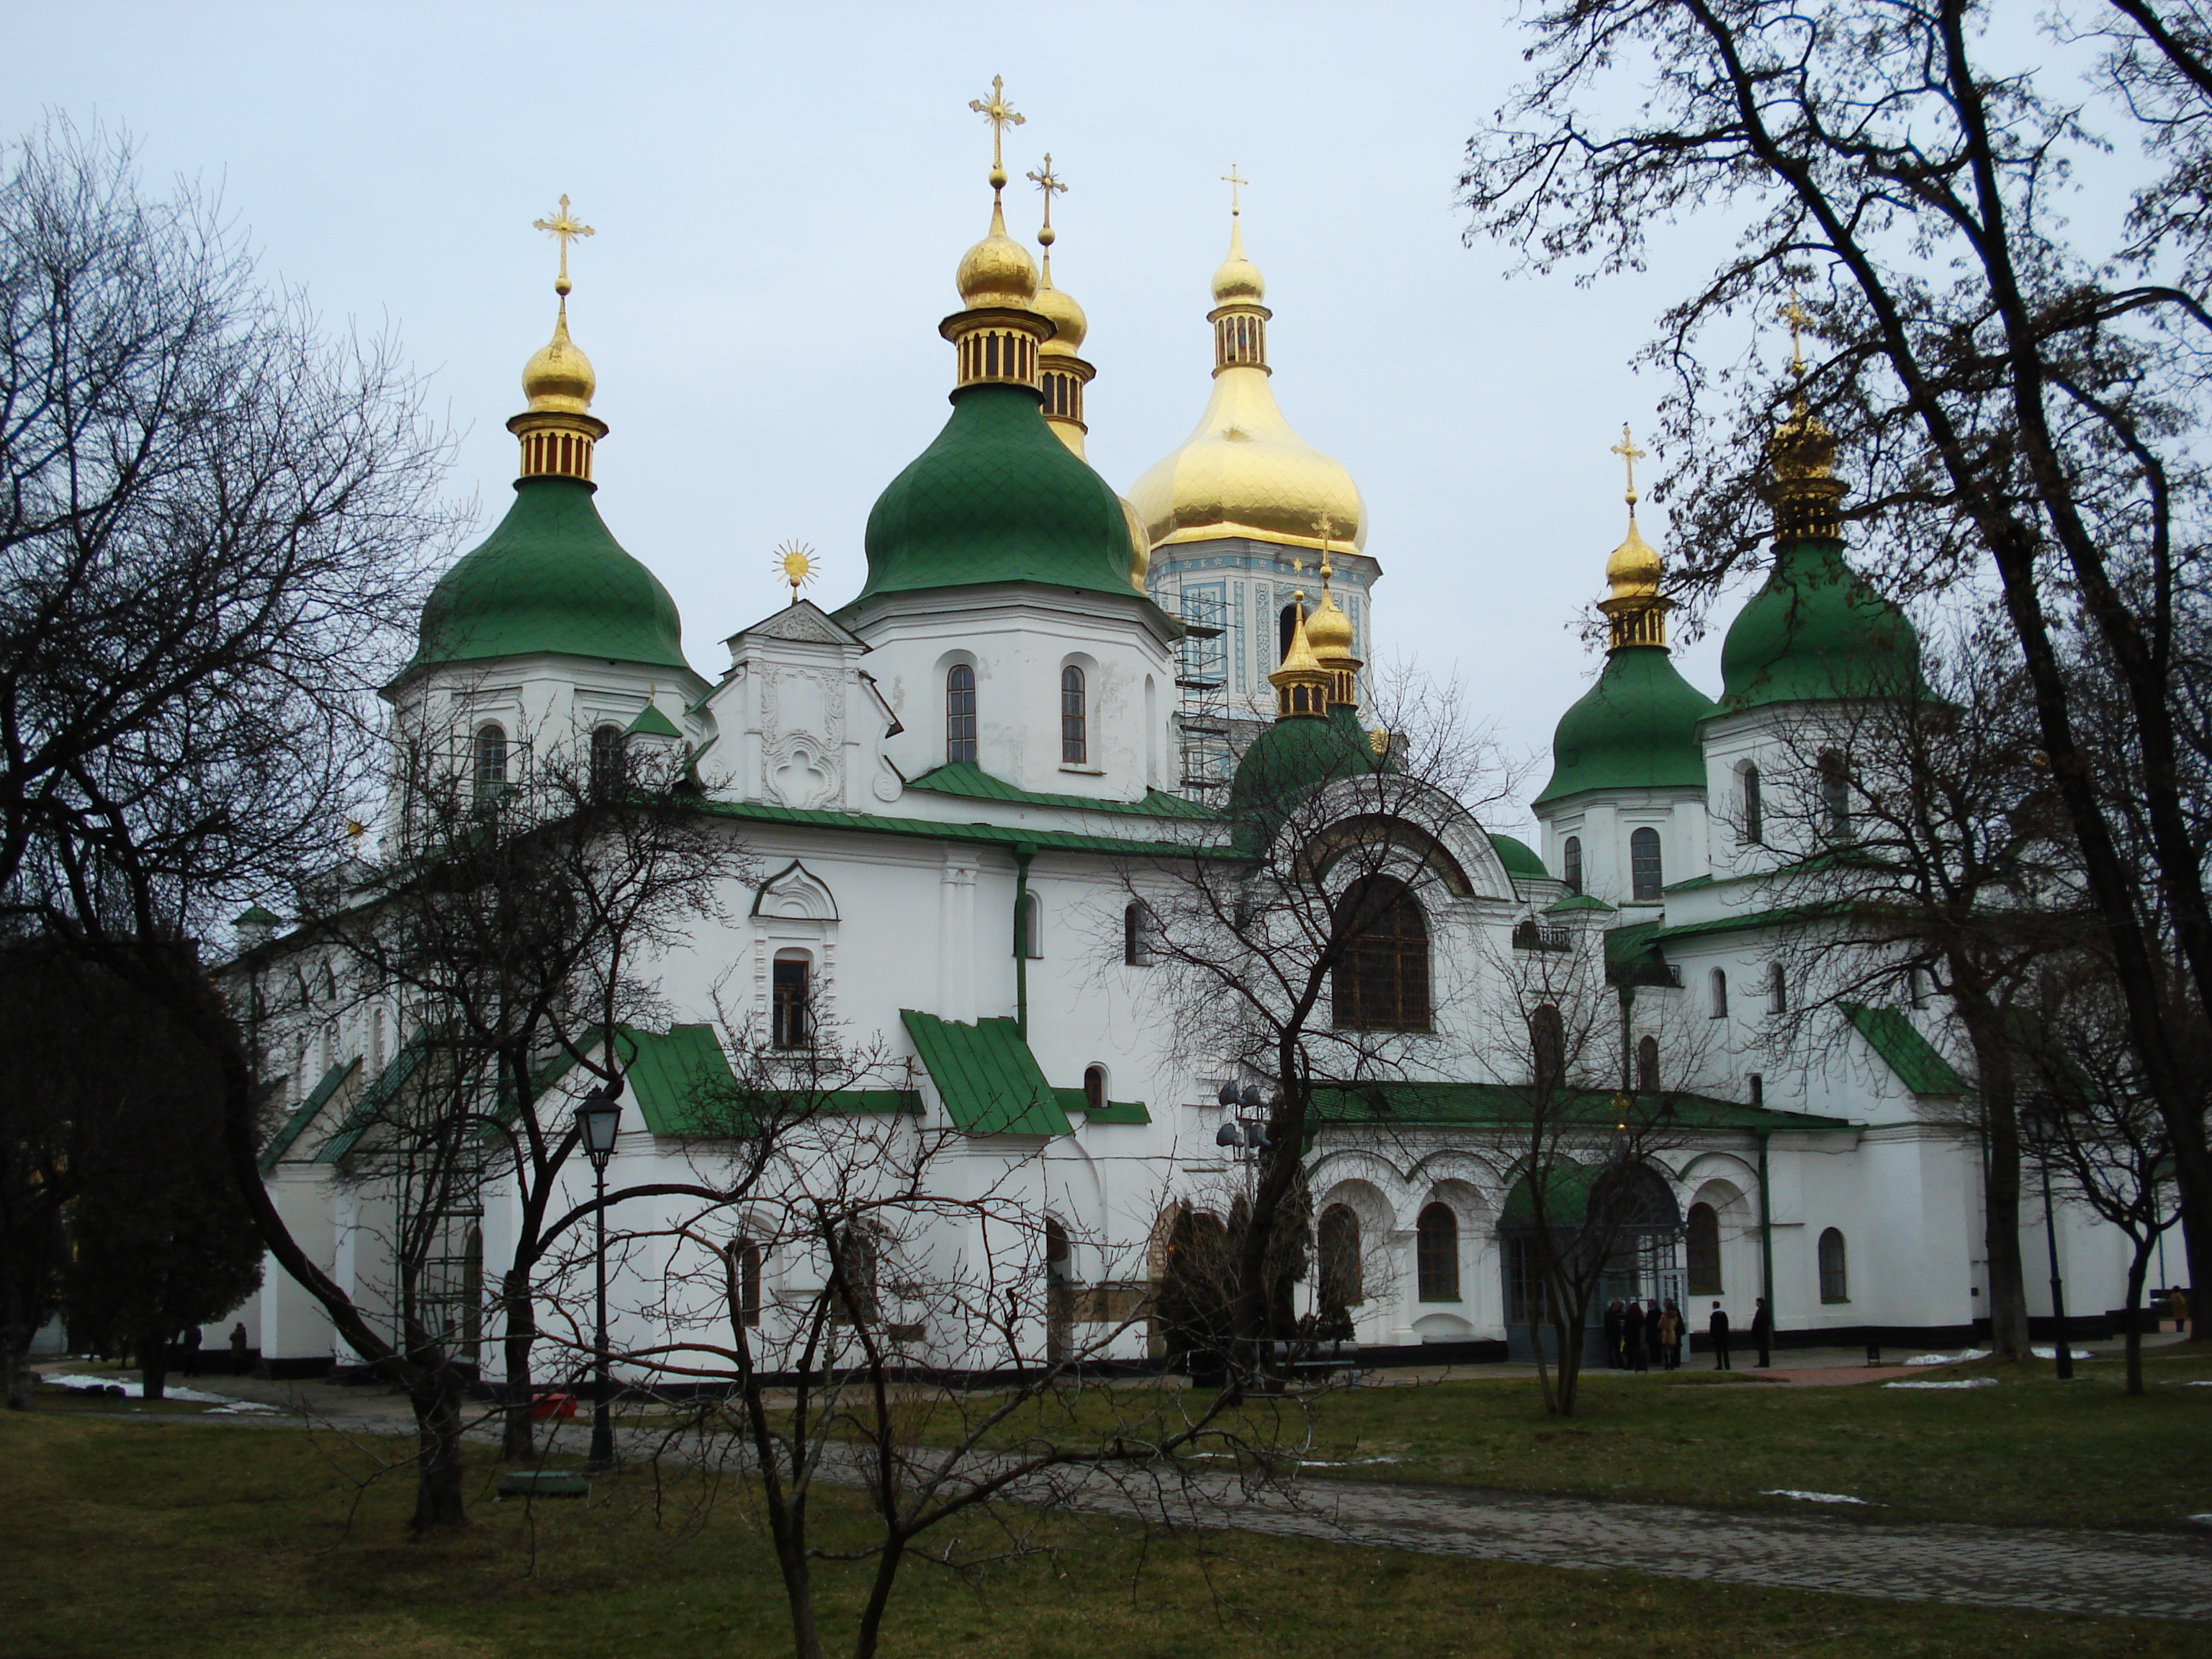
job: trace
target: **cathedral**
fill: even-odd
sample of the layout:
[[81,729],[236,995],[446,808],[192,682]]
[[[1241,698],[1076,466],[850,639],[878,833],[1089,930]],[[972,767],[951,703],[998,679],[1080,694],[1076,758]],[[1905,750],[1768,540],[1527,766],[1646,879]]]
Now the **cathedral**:
[[[1389,752],[1358,720],[1382,574],[1355,480],[1284,418],[1270,376],[1266,286],[1236,210],[1211,287],[1212,388],[1190,435],[1121,493],[1085,461],[1085,313],[1052,278],[1049,169],[1041,260],[1008,234],[1001,203],[1003,102],[994,93],[989,228],[957,262],[949,416],[932,442],[875,497],[860,591],[831,611],[799,598],[769,617],[721,619],[727,658],[707,664],[653,572],[616,538],[622,505],[594,485],[596,370],[569,331],[565,198],[557,321],[524,371],[514,503],[488,538],[446,571],[423,607],[415,655],[384,692],[398,724],[441,731],[479,789],[501,788],[549,741],[673,756],[758,873],[658,968],[665,1029],[635,1031],[610,1182],[646,1185],[690,1160],[685,1086],[731,1069],[738,1042],[791,1050],[831,1027],[896,1054],[911,1082],[890,1109],[959,1137],[961,1179],[1017,1190],[1048,1226],[1056,1321],[1124,1320],[1159,1287],[1164,1228],[1235,1183],[1240,1074],[1174,1042],[1128,872],[1232,847],[1239,787],[1259,765],[1329,768]],[[1838,514],[1832,438],[1803,421],[1778,434],[1771,571],[1728,629],[1717,696],[1689,684],[1669,655],[1661,557],[1635,526],[1605,564],[1609,649],[1595,683],[1559,720],[1535,848],[1458,815],[1431,839],[1449,878],[1402,917],[1393,948],[1417,961],[1389,1017],[1410,1040],[1401,1079],[1371,1085],[1388,1135],[1356,1111],[1328,1115],[1305,1158],[1323,1273],[1372,1363],[1504,1359],[1528,1342],[1513,1245],[1527,1198],[1481,1108],[1528,1059],[1490,1049],[1466,1012],[1424,988],[1478,983],[1529,951],[1583,953],[1621,994],[1626,1088],[1656,1088],[1657,1028],[1696,1026],[1694,1108],[1644,1164],[1653,1224],[1611,1290],[1678,1300],[1698,1330],[1717,1304],[1743,1329],[1763,1298],[1782,1344],[1963,1345],[1986,1310],[1982,1163],[1958,1041],[1933,996],[1835,1009],[1829,1038],[1789,1054],[1772,1039],[1808,922],[1776,884],[1778,854],[1759,829],[1759,780],[1787,773],[1796,732],[1850,697],[1855,664],[1915,649],[1910,623],[1853,577]],[[378,1278],[374,1183],[347,1178],[368,1103],[403,1085],[417,1057],[396,1003],[326,995],[280,919],[258,908],[242,918],[233,973],[306,985],[259,1043],[279,1116],[262,1168],[297,1238],[338,1283],[367,1297]],[[350,1361],[312,1297],[274,1267],[242,1318],[271,1372],[293,1375]],[[462,1297],[478,1306],[512,1251],[517,1200],[494,1174],[455,1247]],[[2078,1311],[2111,1298],[2125,1261],[2118,1236],[2070,1212],[2059,1230]],[[746,1317],[773,1322],[821,1264],[753,1251]],[[645,1266],[625,1257],[614,1291],[617,1348],[653,1345]],[[479,1359],[495,1380],[500,1346],[484,1323]],[[1421,574],[1406,559],[1397,591],[1419,604]],[[1146,1352],[1141,1320],[1119,1352]]]

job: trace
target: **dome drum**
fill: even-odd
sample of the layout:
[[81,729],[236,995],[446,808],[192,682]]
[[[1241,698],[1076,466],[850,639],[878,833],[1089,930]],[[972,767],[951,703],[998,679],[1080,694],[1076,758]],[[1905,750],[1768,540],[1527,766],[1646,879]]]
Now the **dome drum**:
[[550,411],[530,411],[512,417],[506,424],[520,442],[520,477],[561,477],[591,482],[596,441],[607,435],[607,424],[588,415]]
[[1030,310],[991,306],[954,313],[939,324],[939,334],[956,345],[957,362],[956,385],[1005,384],[1039,390],[1040,345],[1051,325]]

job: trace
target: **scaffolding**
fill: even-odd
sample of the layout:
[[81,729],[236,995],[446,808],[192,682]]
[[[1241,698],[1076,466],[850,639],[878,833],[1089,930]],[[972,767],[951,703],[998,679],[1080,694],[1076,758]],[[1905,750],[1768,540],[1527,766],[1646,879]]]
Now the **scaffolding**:
[[1181,698],[1178,718],[1182,750],[1182,791],[1187,798],[1208,805],[1218,805],[1233,775],[1234,760],[1228,714],[1228,668],[1224,596],[1218,592],[1183,591],[1179,595],[1184,633],[1178,645],[1177,685]]

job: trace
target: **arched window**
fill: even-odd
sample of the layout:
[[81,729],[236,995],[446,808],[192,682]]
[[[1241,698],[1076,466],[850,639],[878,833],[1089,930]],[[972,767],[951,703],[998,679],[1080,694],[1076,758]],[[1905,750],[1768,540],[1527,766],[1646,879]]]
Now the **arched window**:
[[1333,1020],[1336,1026],[1347,1029],[1425,1030],[1430,1029],[1428,937],[1421,908],[1403,883],[1378,873],[1354,881],[1338,902],[1335,921],[1344,948],[1332,978]]
[[1016,951],[1018,955],[1031,959],[1037,959],[1042,957],[1041,901],[1036,892],[1030,891],[1024,895],[1018,914],[1016,927]]
[[1565,1023],[1559,1007],[1545,1003],[1534,1010],[1529,1019],[1534,1085],[1540,1094],[1547,1094],[1562,1085],[1565,1080],[1566,1040]]
[[1656,901],[1662,897],[1662,868],[1660,836],[1655,829],[1645,827],[1634,830],[1630,837],[1632,898],[1636,901]]
[[1636,1049],[1637,1088],[1643,1092],[1657,1093],[1661,1088],[1659,1047],[1656,1036],[1646,1035],[1638,1041]]
[[503,727],[495,723],[487,723],[479,727],[474,735],[472,773],[475,793],[481,800],[496,798],[505,788],[508,781],[508,744]]
[[1431,1203],[1420,1211],[1417,1224],[1417,1268],[1418,1292],[1420,1301],[1455,1301],[1461,1300],[1456,1218],[1451,1208],[1442,1203]]
[[1104,1066],[1093,1065],[1085,1068],[1083,1079],[1083,1090],[1085,1109],[1091,1112],[1103,1111],[1107,1104],[1107,1074]]
[[1691,1205],[1686,1216],[1686,1254],[1687,1293],[1692,1296],[1719,1296],[1723,1294],[1718,1218],[1713,1206],[1700,1202]]
[[1124,960],[1127,966],[1152,966],[1155,919],[1148,906],[1135,901],[1124,908]]
[[1724,1018],[1729,1012],[1727,977],[1724,970],[1717,968],[1711,970],[1709,980],[1710,994],[1709,1014],[1715,1018]]
[[1778,962],[1769,964],[1768,1008],[1771,1014],[1779,1016],[1789,1012],[1789,999],[1786,972],[1782,963]]
[[757,1241],[741,1237],[732,1245],[732,1253],[738,1312],[741,1324],[750,1328],[759,1326],[761,1315],[763,1255],[762,1247]]
[[1361,1232],[1357,1214],[1348,1206],[1335,1203],[1323,1211],[1317,1224],[1318,1303],[1323,1315],[1359,1304],[1364,1299],[1361,1259]]
[[1840,1304],[1849,1301],[1845,1240],[1843,1234],[1837,1229],[1828,1228],[1819,1237],[1818,1253],[1820,1297],[1823,1304]]
[[1583,866],[1582,844],[1578,836],[1569,836],[1565,841],[1562,850],[1564,883],[1571,894],[1580,895],[1583,890]]
[[1063,668],[1060,682],[1060,723],[1063,764],[1087,765],[1087,723],[1085,680],[1082,668],[1072,665]]
[[603,724],[595,728],[591,734],[590,756],[591,784],[594,792],[605,797],[620,787],[625,777],[625,741],[623,732],[612,724]]
[[1850,790],[1847,764],[1843,755],[1833,750],[1822,753],[1818,764],[1821,819],[1825,832],[1831,839],[1845,839],[1850,832],[1851,810]]
[[945,679],[946,763],[975,763],[977,758],[976,701],[975,671],[971,665],[962,664],[950,667]]
[[1295,629],[1295,621],[1297,616],[1297,605],[1294,603],[1283,606],[1279,616],[1279,661],[1287,654]]
[[1759,769],[1755,764],[1747,763],[1741,769],[1741,799],[1740,803],[1741,837],[1746,842],[1757,843],[1763,842],[1763,818]]
[[799,1049],[810,1045],[811,1027],[811,958],[800,951],[780,951],[771,965],[770,1045],[780,1049]]

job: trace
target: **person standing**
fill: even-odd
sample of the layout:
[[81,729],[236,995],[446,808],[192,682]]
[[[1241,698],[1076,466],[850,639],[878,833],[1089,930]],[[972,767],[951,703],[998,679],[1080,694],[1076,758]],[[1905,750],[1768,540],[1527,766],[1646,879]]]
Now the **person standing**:
[[242,1376],[246,1374],[248,1367],[249,1345],[246,1328],[241,1322],[235,1324],[228,1336],[228,1344],[233,1376]]
[[1669,1297],[1660,1319],[1661,1345],[1664,1369],[1670,1372],[1680,1367],[1683,1334],[1683,1320],[1676,1302]]
[[2187,1334],[2188,1330],[2189,1309],[2187,1298],[2183,1287],[2177,1285],[2171,1288],[2169,1300],[2177,1334]]
[[1624,1306],[1620,1297],[1612,1299],[1604,1315],[1602,1324],[1607,1366],[1610,1369],[1620,1369],[1623,1364]]
[[1719,1370],[1732,1369],[1729,1351],[1729,1321],[1720,1302],[1714,1301],[1709,1324],[1709,1329],[1715,1352],[1715,1369]]
[[1764,1297],[1755,1299],[1755,1310],[1753,1324],[1753,1334],[1759,1352],[1759,1365],[1760,1369],[1771,1369],[1771,1316]]
[[183,1375],[189,1378],[195,1378],[200,1376],[200,1358],[202,1339],[199,1328],[196,1325],[184,1328],[181,1340]]
[[1647,1347],[1648,1362],[1652,1369],[1661,1369],[1663,1364],[1663,1341],[1661,1327],[1662,1309],[1657,1297],[1647,1298],[1644,1310],[1645,1320],[1644,1332]]
[[1626,1303],[1624,1317],[1624,1344],[1629,1363],[1633,1370],[1640,1373],[1648,1370],[1648,1353],[1645,1337],[1645,1316],[1642,1306],[1632,1298]]

